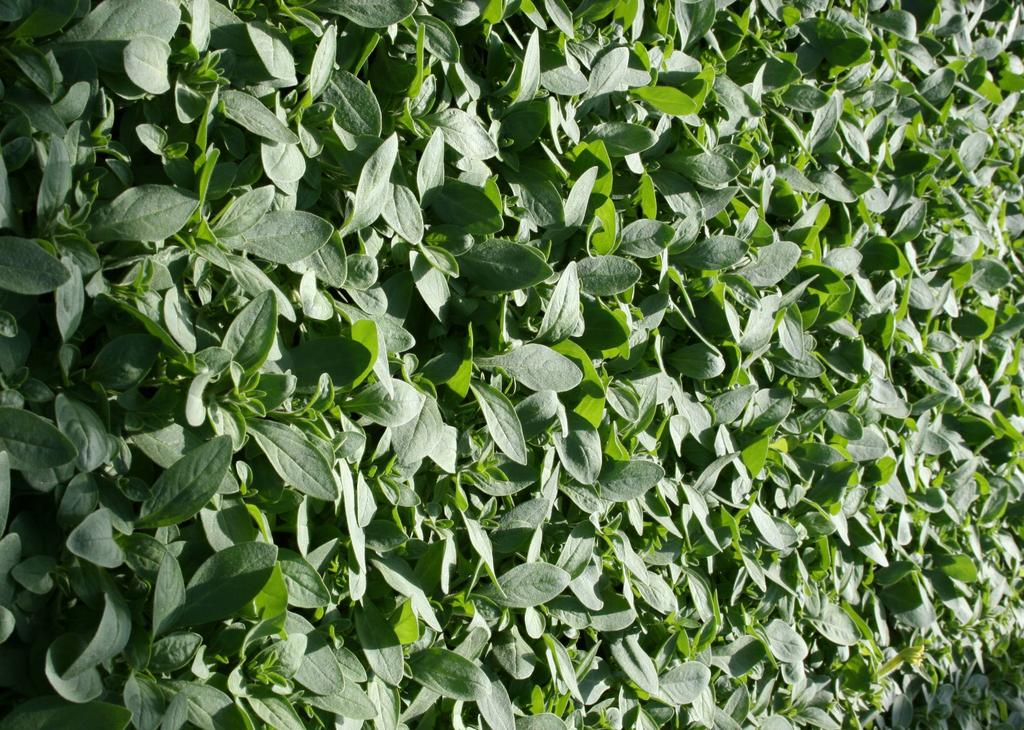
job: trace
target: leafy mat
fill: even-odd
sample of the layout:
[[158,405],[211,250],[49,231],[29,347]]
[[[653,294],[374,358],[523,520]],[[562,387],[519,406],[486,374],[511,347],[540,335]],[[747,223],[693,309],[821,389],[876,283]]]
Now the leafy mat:
[[1011,0],[582,0],[232,0],[5,0],[0,3],[0,382],[0,694],[5,730],[324,728],[550,730],[562,728],[1024,728],[1021,298],[1022,6]]

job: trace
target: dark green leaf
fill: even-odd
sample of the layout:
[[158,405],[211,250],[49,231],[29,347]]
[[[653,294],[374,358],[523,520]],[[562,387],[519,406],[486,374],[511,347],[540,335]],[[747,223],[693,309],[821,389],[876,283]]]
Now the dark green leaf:
[[18,470],[56,468],[72,462],[78,455],[74,444],[49,421],[28,411],[5,406],[0,408],[0,448],[7,454],[11,468]]
[[190,451],[161,474],[152,487],[142,506],[141,516],[136,525],[142,527],[154,527],[177,524],[195,515],[216,493],[230,465],[232,451],[230,437],[219,436]]
[[409,662],[412,678],[425,687],[443,696],[465,701],[478,701],[490,692],[490,683],[483,671],[472,662],[456,653],[436,646],[419,652],[410,657]]
[[265,543],[249,542],[231,546],[215,554],[202,563],[187,584],[185,601],[174,623],[179,626],[198,625],[227,618],[244,607],[257,596],[270,577],[277,555],[277,548]]
[[55,290],[68,280],[71,274],[57,259],[48,253],[40,246],[30,240],[8,236],[0,236],[0,289],[27,295],[35,295],[47,293]]
[[499,239],[489,239],[475,245],[458,260],[463,275],[483,288],[492,291],[511,291],[535,285],[551,276],[552,271],[539,251],[529,246]]

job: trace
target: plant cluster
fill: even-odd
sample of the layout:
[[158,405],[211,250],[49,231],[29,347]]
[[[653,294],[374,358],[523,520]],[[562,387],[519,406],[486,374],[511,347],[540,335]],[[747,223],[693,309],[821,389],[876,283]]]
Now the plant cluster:
[[1024,728],[1024,520],[1022,339],[1024,9],[1015,0],[108,0],[5,0],[0,3],[0,688],[4,730],[318,728],[544,730],[691,728]]

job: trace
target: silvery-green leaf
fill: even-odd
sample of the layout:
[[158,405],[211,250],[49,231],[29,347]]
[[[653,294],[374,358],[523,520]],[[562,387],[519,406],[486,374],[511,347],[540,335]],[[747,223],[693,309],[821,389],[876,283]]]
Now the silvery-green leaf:
[[501,355],[484,358],[477,358],[476,362],[483,368],[500,368],[528,388],[535,391],[550,390],[558,392],[571,390],[581,383],[582,377],[579,367],[570,359],[546,346],[537,344],[526,344]]
[[228,89],[221,92],[220,98],[224,106],[226,115],[233,121],[254,134],[272,141],[287,145],[298,143],[298,138],[276,115],[261,102],[249,94]]
[[344,226],[343,231],[357,231],[373,223],[382,213],[387,203],[390,175],[398,153],[398,139],[396,135],[392,135],[380,145],[367,161],[360,174],[355,196],[353,213]]
[[395,24],[412,14],[417,4],[415,0],[326,0],[322,4],[325,10],[341,15],[364,27],[371,28],[381,28]]
[[163,94],[171,88],[168,74],[168,60],[172,51],[167,42],[157,37],[149,35],[140,35],[131,39],[123,51],[125,72],[130,80],[145,92],[156,95]]
[[525,608],[539,605],[548,602],[561,593],[568,585],[570,581],[569,575],[562,569],[550,564],[537,562],[518,565],[499,577],[499,584],[503,594],[497,600],[503,605],[516,608]]
[[169,238],[184,227],[198,206],[198,202],[195,197],[172,186],[158,185],[143,185],[124,191],[108,205],[95,209],[90,218],[90,236],[96,241],[124,240],[157,241]]
[[471,388],[483,414],[487,429],[499,450],[515,462],[526,464],[528,457],[527,448],[518,416],[508,399],[499,391],[485,383],[473,382]]
[[445,140],[458,154],[472,160],[486,160],[497,154],[498,148],[481,122],[461,109],[451,108],[428,117],[428,122],[443,131]]

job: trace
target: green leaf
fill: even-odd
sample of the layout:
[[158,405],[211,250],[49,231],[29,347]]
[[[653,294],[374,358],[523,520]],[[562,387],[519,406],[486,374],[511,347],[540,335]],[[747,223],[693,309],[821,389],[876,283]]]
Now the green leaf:
[[943,555],[934,557],[933,561],[936,568],[946,575],[957,580],[967,583],[972,583],[978,580],[979,577],[977,568],[973,560],[968,555]]
[[68,280],[71,275],[68,269],[39,245],[30,240],[8,236],[0,236],[0,289],[26,295],[35,295],[44,294],[55,290]]
[[567,357],[543,345],[535,344],[525,344],[506,353],[492,357],[477,357],[476,362],[479,366],[487,369],[500,368],[523,385],[534,391],[549,390],[560,392],[571,390],[582,382],[582,373],[577,365]]
[[306,173],[307,167],[306,160],[302,153],[299,145],[291,145],[268,141],[262,141],[260,145],[260,159],[267,177],[282,191],[289,191],[295,188]]
[[570,582],[570,575],[557,566],[542,562],[532,562],[518,565],[500,576],[497,582],[503,594],[496,599],[501,605],[513,608],[528,608],[547,603],[563,592]]
[[618,252],[625,255],[635,256],[641,258],[652,258],[657,256],[672,243],[676,235],[672,227],[665,223],[650,219],[641,219],[632,222],[623,228]]
[[[325,373],[329,375],[335,387],[342,388],[354,387],[366,377],[371,371],[377,355],[376,330],[372,322],[364,320],[353,326],[353,337],[328,337],[307,340],[290,352],[291,369],[297,380],[300,388],[311,388],[316,385],[321,375]],[[365,329],[372,329],[372,339],[368,337],[356,339],[357,327],[366,324]]]
[[335,108],[335,121],[346,131],[355,135],[379,136],[382,128],[382,112],[376,97],[366,84],[347,71],[341,70],[333,75],[324,93],[324,100]]
[[69,257],[65,257],[62,262],[67,270],[73,272],[71,276],[55,290],[56,318],[59,331],[64,341],[68,342],[77,331],[85,314],[86,294],[82,277],[78,274]]
[[249,94],[228,89],[221,92],[220,98],[223,104],[226,116],[240,126],[253,134],[281,144],[297,144],[300,139],[271,111],[262,103]]
[[95,631],[76,658],[62,672],[62,679],[71,679],[82,676],[94,667],[115,657],[122,652],[128,643],[132,628],[131,613],[128,605],[118,594],[106,590],[103,594],[103,611]]
[[54,730],[79,724],[83,727],[101,727],[107,730],[124,730],[132,723],[132,713],[123,707],[106,702],[92,701],[81,703],[67,702],[50,695],[32,698],[18,705],[4,719],[4,730]]
[[699,380],[705,380],[716,377],[725,371],[726,363],[720,351],[703,343],[694,343],[696,344],[681,347],[673,351],[667,358],[671,364],[682,374],[688,377]]
[[439,647],[432,647],[413,654],[409,660],[410,671],[413,679],[423,686],[445,697],[465,701],[478,701],[490,693],[490,683],[485,673],[472,662],[456,653]]
[[83,643],[82,639],[72,634],[65,634],[60,636],[51,643],[46,653],[44,672],[52,687],[62,698],[75,703],[86,703],[96,699],[102,692],[102,684],[99,672],[95,667],[90,667],[83,671],[71,676],[64,676],[68,666],[73,662]]
[[499,239],[488,239],[473,246],[471,250],[459,258],[459,265],[463,276],[489,291],[512,291],[532,286],[548,278],[553,273],[540,251],[529,246]]
[[318,216],[302,211],[272,211],[263,216],[259,221],[236,236],[224,239],[225,243],[233,248],[239,249],[265,260],[280,264],[293,264],[313,254],[327,242],[334,230],[331,224]]
[[913,14],[904,10],[889,10],[879,13],[874,13],[868,16],[871,23],[879,27],[894,33],[905,40],[915,41],[917,37],[917,19]]
[[544,8],[548,15],[559,30],[570,38],[574,38],[574,22],[572,14],[566,5],[563,0],[544,0]]
[[275,193],[274,186],[267,185],[249,190],[237,198],[213,226],[213,231],[218,237],[227,238],[238,236],[254,226],[269,212],[274,200]]
[[602,469],[603,457],[600,436],[592,424],[577,414],[573,413],[568,416],[568,431],[565,435],[559,434],[554,435],[554,445],[562,465],[572,478],[585,485],[595,484]]
[[386,199],[383,214],[384,220],[403,238],[411,243],[420,243],[424,234],[424,226],[421,209],[414,193],[408,188],[402,185],[389,185],[391,193]]
[[765,632],[768,638],[769,648],[777,660],[788,663],[801,663],[806,657],[809,650],[805,641],[793,627],[781,620],[775,619],[767,625]]
[[361,648],[371,669],[385,682],[392,685],[397,685],[402,682],[404,674],[402,647],[389,622],[385,621],[382,613],[368,606],[366,610],[357,610],[355,614],[355,625]]
[[263,365],[273,346],[277,335],[277,309],[276,298],[272,292],[263,292],[252,299],[239,313],[232,322],[223,338],[222,347],[230,353],[233,359],[245,368],[247,372],[257,371]]
[[141,382],[155,365],[161,348],[161,341],[149,334],[131,333],[112,338],[97,355],[92,365],[91,371],[97,382],[107,388],[114,390],[127,390]]
[[641,496],[657,484],[665,475],[664,467],[654,462],[642,459],[633,459],[628,461],[616,461],[606,462],[597,480],[600,487],[600,493],[603,498],[612,501],[628,501]]
[[282,81],[289,85],[295,85],[295,62],[293,58],[287,36],[279,30],[267,24],[256,22],[249,22],[244,25],[246,33],[265,71],[274,79]]
[[332,468],[320,449],[313,446],[301,433],[285,425],[267,420],[254,420],[248,424],[249,431],[277,473],[286,483],[305,495],[321,500],[334,501],[339,497],[339,488]]
[[481,716],[490,728],[497,730],[514,730],[516,726],[516,720],[513,710],[512,702],[503,684],[498,681],[491,681],[490,686],[490,691],[484,696],[477,699],[477,706]]
[[853,621],[843,609],[832,603],[826,603],[823,607],[821,617],[815,622],[815,626],[826,639],[834,644],[841,646],[853,646],[861,639],[861,635]]
[[124,67],[129,80],[145,92],[156,95],[163,94],[171,88],[168,74],[168,61],[172,50],[165,40],[149,35],[141,35],[131,39],[124,49]]
[[60,38],[61,44],[82,45],[91,49],[98,46],[102,50],[103,42],[122,41],[127,42],[141,35],[149,33],[165,41],[169,41],[179,25],[180,13],[178,7],[160,0],[105,0],[96,5],[82,21],[72,26]]
[[333,75],[337,52],[337,27],[331,24],[323,34],[318,45],[312,61],[310,72],[306,82],[310,98],[315,99],[321,95],[328,86]]
[[151,488],[142,506],[140,519],[135,523],[139,527],[156,527],[177,524],[195,515],[216,493],[229,468],[232,454],[231,439],[227,436],[218,436],[188,452],[160,475]]
[[75,460],[78,454],[74,444],[49,421],[25,410],[4,406],[0,410],[0,450],[6,452],[11,468],[17,470],[57,468]]
[[398,154],[398,137],[393,134],[379,146],[367,161],[361,170],[355,196],[353,213],[343,228],[343,232],[357,231],[374,223],[383,211],[388,197],[388,186],[391,172]]
[[158,636],[173,627],[177,611],[184,605],[186,598],[186,589],[180,566],[174,556],[168,553],[164,555],[160,563],[153,592],[153,630],[154,636]]
[[471,160],[486,160],[498,154],[498,147],[479,120],[461,109],[451,108],[425,118],[427,123],[443,131],[445,142],[461,156]]
[[815,111],[811,128],[808,134],[807,144],[809,148],[813,150],[818,148],[831,137],[837,127],[842,107],[842,95],[838,92],[833,92],[826,103]]
[[390,387],[382,382],[376,382],[345,401],[344,408],[355,412],[382,426],[395,427],[405,424],[418,416],[425,400],[425,396],[406,382],[399,380],[391,380]]
[[755,287],[767,287],[776,285],[794,269],[801,255],[801,248],[794,243],[787,241],[778,241],[757,250],[756,257],[752,261],[735,272],[744,277]]
[[78,452],[76,464],[82,472],[90,472],[97,469],[108,460],[113,449],[111,439],[103,423],[92,409],[62,393],[55,400],[55,412],[57,425],[60,431],[71,440]]
[[69,551],[82,559],[99,566],[112,569],[120,566],[124,560],[124,552],[114,539],[112,518],[109,510],[101,509],[86,517],[69,535],[66,543]]
[[392,427],[392,439],[395,451],[401,461],[405,463],[414,463],[423,459],[432,453],[435,446],[442,439],[444,424],[439,408],[435,399],[426,396],[416,416],[396,427]]
[[743,258],[747,251],[747,246],[741,239],[731,236],[714,236],[698,242],[687,249],[681,256],[681,260],[687,265],[695,269],[710,270],[715,270],[727,268],[735,264]]
[[634,285],[640,278],[642,274],[641,269],[634,263],[622,257],[611,255],[586,257],[578,262],[578,273],[582,290],[589,294],[602,297],[615,295],[624,292]]
[[668,86],[650,86],[634,89],[630,92],[659,111],[674,116],[685,116],[696,113],[700,106],[696,100],[676,88]]
[[279,549],[278,557],[281,570],[287,589],[289,605],[307,609],[327,607],[331,602],[331,594],[318,572],[300,555],[289,550]]
[[325,11],[341,15],[366,28],[382,28],[398,23],[413,13],[417,5],[416,0],[323,0],[320,4]]
[[434,214],[443,222],[459,226],[466,233],[476,235],[486,235],[498,232],[503,226],[502,211],[497,201],[487,194],[486,189],[457,180],[447,179],[439,189],[433,189],[429,199],[429,203]]
[[647,693],[655,695],[659,693],[659,681],[656,667],[651,659],[639,644],[637,636],[632,634],[625,637],[611,641],[611,656],[631,681]]
[[187,584],[185,602],[181,608],[174,623],[178,626],[198,625],[228,618],[244,607],[257,596],[270,577],[277,557],[277,547],[264,543],[248,542],[231,546],[213,555],[202,563]]
[[608,122],[595,126],[591,133],[591,137],[603,141],[609,155],[613,157],[622,157],[632,154],[637,154],[650,148],[655,144],[657,137],[652,131],[641,125],[621,122]]
[[975,170],[981,163],[988,151],[990,142],[988,134],[984,132],[974,132],[966,137],[960,144],[958,148],[958,154],[962,164],[966,170],[971,171]]
[[276,730],[302,730],[305,726],[288,699],[271,695],[265,696],[248,696],[248,703],[252,708],[255,715]]
[[546,342],[557,342],[583,333],[584,321],[582,315],[580,294],[581,290],[579,276],[575,262],[570,262],[560,275],[557,283],[553,290],[536,338]]
[[829,170],[816,170],[807,175],[808,179],[814,184],[819,192],[828,199],[838,202],[851,204],[857,202],[857,197],[849,188],[840,176]]
[[682,156],[673,159],[673,167],[686,177],[701,186],[715,188],[726,184],[735,178],[739,173],[739,167],[729,158],[719,154],[706,152],[694,155]]
[[185,227],[198,206],[198,200],[191,194],[170,186],[149,184],[127,189],[109,204],[95,210],[90,217],[90,238],[97,242],[119,240],[160,241],[171,237]]
[[786,523],[782,520],[774,518],[763,508],[755,502],[749,509],[749,514],[762,540],[775,550],[784,550],[790,547],[797,539],[795,531]]
[[10,512],[11,490],[10,457],[6,451],[0,451],[0,535],[4,534]]
[[444,132],[440,129],[435,129],[431,135],[424,149],[416,170],[417,189],[421,201],[424,201],[431,192],[441,187],[444,183]]
[[515,462],[526,465],[528,458],[528,453],[520,421],[510,401],[500,391],[482,382],[472,382],[470,386],[483,414],[489,432],[499,450]]
[[596,97],[616,91],[624,91],[627,85],[624,79],[629,60],[629,49],[623,46],[619,46],[610,49],[599,57],[595,62],[591,70],[586,97]]
[[536,29],[531,35],[526,46],[520,71],[519,88],[513,105],[532,100],[536,95],[539,87],[541,71],[540,58],[540,35]]
[[304,657],[295,674],[295,680],[304,687],[318,695],[327,695],[335,693],[338,689],[346,684],[346,680],[330,640],[320,632],[314,632],[307,635],[307,643]]
[[661,693],[675,705],[693,704],[710,685],[711,677],[710,669],[704,664],[694,661],[688,661],[671,669],[660,677],[658,683]]
[[63,206],[72,187],[72,167],[67,147],[59,138],[55,137],[50,140],[50,146],[37,197],[36,213],[38,218],[44,221],[53,219]]

